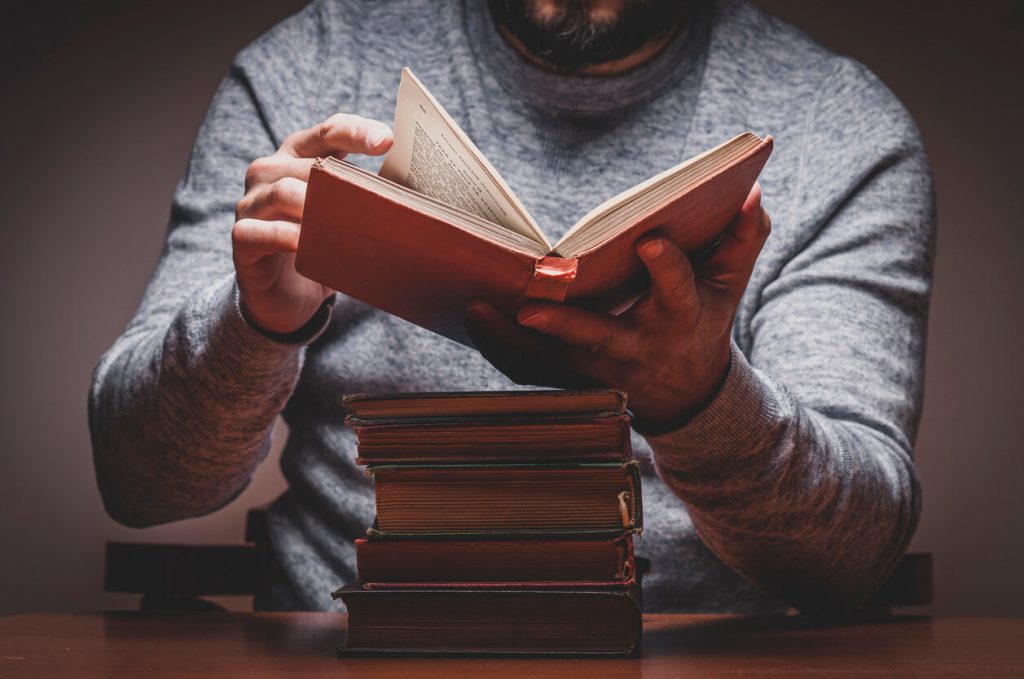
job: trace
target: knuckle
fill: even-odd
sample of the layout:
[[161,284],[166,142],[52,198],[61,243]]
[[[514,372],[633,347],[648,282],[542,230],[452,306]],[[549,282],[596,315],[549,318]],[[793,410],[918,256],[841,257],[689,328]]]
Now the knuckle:
[[282,232],[281,225],[277,222],[270,222],[267,226],[269,227],[266,234],[271,241],[278,242],[282,240]]
[[289,148],[293,149],[301,143],[305,136],[303,131],[296,131],[286,137],[283,141],[279,150]]
[[677,299],[682,299],[686,297],[689,291],[689,286],[684,284],[680,284],[675,286],[674,286],[669,290],[669,294],[672,298]]
[[692,266],[687,261],[684,266],[678,266],[676,270],[681,280],[681,287],[685,289],[692,288],[695,284],[695,272]]
[[277,181],[268,185],[258,192],[257,196],[255,197],[254,202],[257,202],[264,211],[268,207],[274,206],[277,203],[280,190]]
[[287,178],[282,178],[275,181],[270,185],[267,194],[268,204],[276,206],[288,200],[289,195]]
[[273,162],[270,157],[257,157],[249,164],[247,174],[248,175],[258,178],[266,174],[266,173],[273,164]]
[[287,176],[276,180],[272,186],[274,204],[278,205],[286,203],[288,204],[300,202],[300,195],[305,185],[305,183],[298,179],[290,176]]
[[326,143],[328,142],[335,127],[339,125],[338,116],[340,114],[334,114],[318,124],[316,127],[316,132],[317,136],[321,142]]
[[681,298],[689,295],[694,286],[694,273],[692,269],[688,267],[684,269],[676,269],[673,276],[674,280],[672,285],[669,288],[669,293],[672,297]]
[[252,229],[252,225],[247,219],[240,219],[233,225],[231,233],[232,244],[236,248],[247,243],[251,239]]
[[320,140],[325,146],[330,146],[332,138],[339,132],[346,132],[352,127],[353,115],[342,113],[334,113],[320,123],[317,127],[317,133]]
[[245,185],[247,191],[256,185],[262,182],[266,178],[275,164],[269,157],[260,157],[252,161],[248,166],[245,177]]
[[664,307],[675,308],[682,304],[687,304],[693,295],[693,285],[688,281],[683,283],[678,283],[669,287],[666,291],[664,300],[664,304],[659,304],[658,307]]

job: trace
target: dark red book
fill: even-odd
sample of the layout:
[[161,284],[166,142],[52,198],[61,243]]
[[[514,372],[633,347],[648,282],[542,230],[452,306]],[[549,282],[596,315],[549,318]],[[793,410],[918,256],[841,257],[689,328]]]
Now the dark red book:
[[430,535],[455,539],[473,536],[538,537],[561,535],[573,537],[610,537],[642,530],[642,505],[638,462],[633,460],[621,463],[510,464],[470,465],[392,465],[368,467],[367,471],[375,478],[377,525],[369,534],[413,537]]
[[404,586],[414,583],[544,583],[584,582],[588,584],[623,584],[632,578],[636,570],[631,536],[627,535],[613,539],[599,540],[574,539],[556,540],[411,540],[394,540],[363,538],[355,540],[358,579],[366,588]]
[[636,584],[622,587],[509,589],[483,588],[440,588],[418,587],[387,589],[367,589],[355,584],[338,589],[331,595],[343,601],[348,611],[348,636],[339,654],[498,654],[502,655],[533,654],[604,656],[632,656],[638,651],[642,628],[640,591]]

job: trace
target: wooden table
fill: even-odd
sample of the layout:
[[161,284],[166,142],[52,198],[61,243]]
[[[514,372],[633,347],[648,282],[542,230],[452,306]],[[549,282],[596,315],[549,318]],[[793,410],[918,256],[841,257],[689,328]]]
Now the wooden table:
[[0,617],[0,677],[178,676],[187,675],[254,678],[268,676],[334,677],[477,676],[583,677],[788,676],[817,673],[839,676],[956,675],[979,677],[1024,675],[1024,619],[898,617],[874,622],[827,626],[796,618],[751,618],[727,616],[646,615],[642,657],[628,660],[417,658],[335,658],[334,651],[344,633],[345,617],[339,614],[208,613],[163,615],[128,612],[99,614],[31,614]]

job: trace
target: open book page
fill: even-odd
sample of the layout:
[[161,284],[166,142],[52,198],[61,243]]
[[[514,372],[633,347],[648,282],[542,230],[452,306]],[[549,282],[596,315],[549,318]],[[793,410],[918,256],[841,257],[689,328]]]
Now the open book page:
[[468,137],[415,77],[407,67],[402,73],[395,116],[394,143],[380,171],[381,176],[445,203],[454,206],[518,233],[551,249],[550,245],[538,226],[508,186]]
[[590,211],[574,225],[569,230],[555,246],[554,251],[561,256],[570,257],[608,238],[617,231],[630,225],[645,215],[670,201],[716,171],[728,166],[758,147],[763,142],[756,134],[745,132],[703,153],[666,170],[605,201]]

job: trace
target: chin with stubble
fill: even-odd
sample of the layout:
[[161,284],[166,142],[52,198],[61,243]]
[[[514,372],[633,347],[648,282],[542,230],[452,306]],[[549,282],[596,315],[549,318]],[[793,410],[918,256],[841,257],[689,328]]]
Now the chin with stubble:
[[519,47],[555,70],[571,72],[585,72],[601,65],[622,61],[673,34],[678,30],[691,3],[686,0],[488,0],[495,21],[500,29],[517,42]]

